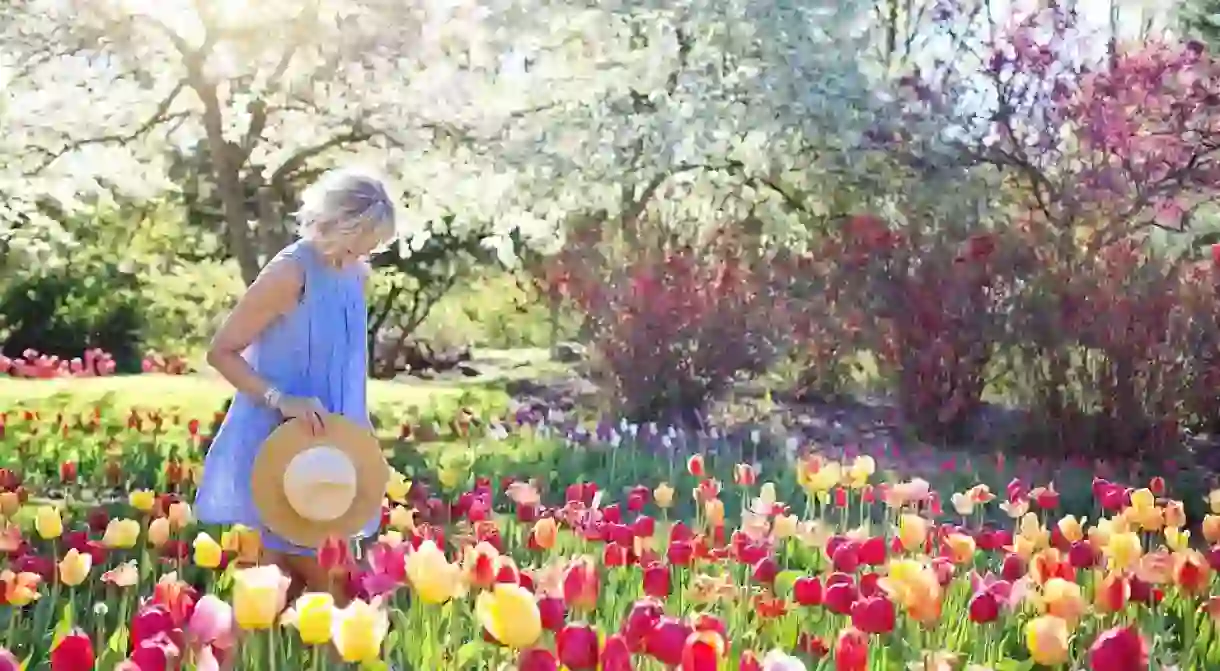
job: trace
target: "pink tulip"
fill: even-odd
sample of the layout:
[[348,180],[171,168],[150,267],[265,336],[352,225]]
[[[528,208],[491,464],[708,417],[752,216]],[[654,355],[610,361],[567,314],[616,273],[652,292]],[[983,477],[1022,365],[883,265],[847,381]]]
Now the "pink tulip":
[[188,626],[188,631],[197,642],[204,644],[216,644],[226,648],[232,642],[234,635],[234,616],[232,608],[229,604],[213,595],[205,595],[197,604]]

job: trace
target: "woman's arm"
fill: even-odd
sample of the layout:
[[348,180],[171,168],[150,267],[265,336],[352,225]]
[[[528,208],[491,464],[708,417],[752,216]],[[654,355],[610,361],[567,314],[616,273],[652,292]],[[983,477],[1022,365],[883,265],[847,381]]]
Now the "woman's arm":
[[241,354],[270,324],[293,308],[299,300],[304,282],[303,272],[293,259],[283,258],[270,263],[247,290],[214,337],[207,355],[207,362],[239,391],[257,399],[263,399],[270,387],[270,383],[260,378]]

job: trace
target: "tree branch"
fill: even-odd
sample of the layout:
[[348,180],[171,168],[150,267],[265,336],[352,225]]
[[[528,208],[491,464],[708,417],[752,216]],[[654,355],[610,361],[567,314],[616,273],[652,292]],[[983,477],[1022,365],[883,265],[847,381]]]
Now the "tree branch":
[[162,124],[188,115],[185,111],[168,115],[168,111],[185,87],[185,82],[178,82],[173,89],[157,106],[153,114],[143,123],[131,132],[105,135],[77,140],[69,143],[57,151],[42,149],[48,155],[47,159],[35,169],[29,172],[26,176],[34,176],[46,169],[62,156],[90,145],[109,144],[126,144],[133,142]]

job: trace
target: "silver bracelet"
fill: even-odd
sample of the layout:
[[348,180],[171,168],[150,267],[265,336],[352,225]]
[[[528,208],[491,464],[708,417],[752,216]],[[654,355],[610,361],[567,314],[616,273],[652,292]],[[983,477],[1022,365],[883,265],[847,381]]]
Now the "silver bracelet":
[[272,409],[278,410],[283,395],[279,390],[273,387],[269,387],[265,392],[263,396],[263,401],[266,406]]

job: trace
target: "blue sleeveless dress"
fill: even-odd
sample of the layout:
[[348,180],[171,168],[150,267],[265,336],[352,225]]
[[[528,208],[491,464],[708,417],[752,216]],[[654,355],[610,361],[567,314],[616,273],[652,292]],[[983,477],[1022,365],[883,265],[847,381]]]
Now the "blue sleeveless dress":
[[[366,336],[365,269],[361,263],[340,270],[327,265],[312,246],[300,240],[280,252],[275,259],[290,258],[301,268],[304,278],[303,296],[296,308],[271,324],[243,355],[262,378],[286,395],[318,398],[326,409],[366,427],[369,423],[366,400],[367,343]],[[282,420],[278,413],[263,406],[261,400],[238,392],[207,453],[195,504],[196,517],[205,524],[227,525],[240,524],[260,531],[264,548],[297,555],[313,555],[317,549],[299,547],[270,533],[261,523],[250,492],[251,471],[258,448]],[[364,527],[359,537],[371,536],[378,532],[380,513]]]

